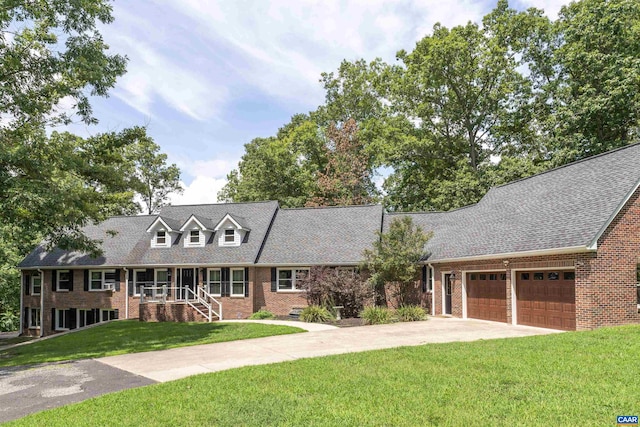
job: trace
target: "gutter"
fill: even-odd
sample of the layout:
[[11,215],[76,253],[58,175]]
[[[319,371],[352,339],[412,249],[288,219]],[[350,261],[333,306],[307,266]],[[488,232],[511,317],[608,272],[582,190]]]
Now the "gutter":
[[504,258],[516,258],[536,256],[556,255],[595,252],[596,248],[580,245],[582,246],[577,246],[540,250],[536,250],[517,252],[513,252],[483,255],[453,258],[436,259],[430,262],[439,264],[442,263],[459,262],[481,260],[486,260]]
[[[44,322],[43,324],[44,316],[44,294],[46,286],[44,286],[44,273],[42,269],[37,269],[37,270],[40,274],[41,285],[40,300],[40,338],[44,337],[43,336],[44,328]],[[55,322],[55,319],[52,319],[52,322]]]
[[427,267],[429,270],[429,280],[431,283],[431,315],[434,316],[435,314],[435,290],[434,275],[435,271],[431,263],[427,263]]

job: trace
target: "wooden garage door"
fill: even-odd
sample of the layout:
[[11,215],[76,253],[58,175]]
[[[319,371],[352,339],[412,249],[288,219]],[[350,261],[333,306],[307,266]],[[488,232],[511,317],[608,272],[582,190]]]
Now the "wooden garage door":
[[575,303],[575,273],[571,271],[532,271],[528,272],[518,272],[516,281],[517,285],[517,318],[518,324],[565,330],[575,330],[576,326]]
[[503,272],[467,273],[467,316],[473,318],[504,322],[507,322],[506,305],[506,274]]

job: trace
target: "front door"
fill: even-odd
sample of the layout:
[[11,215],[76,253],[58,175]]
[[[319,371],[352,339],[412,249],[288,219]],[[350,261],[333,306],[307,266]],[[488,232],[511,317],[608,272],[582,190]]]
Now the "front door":
[[188,292],[187,288],[192,289],[190,290],[195,291],[194,269],[190,268],[186,268],[181,270],[180,279],[180,283],[178,287],[178,292],[177,299],[185,300],[185,299],[194,297],[193,294]]
[[452,291],[451,274],[445,274],[444,287],[444,298],[445,296],[444,314],[452,314]]

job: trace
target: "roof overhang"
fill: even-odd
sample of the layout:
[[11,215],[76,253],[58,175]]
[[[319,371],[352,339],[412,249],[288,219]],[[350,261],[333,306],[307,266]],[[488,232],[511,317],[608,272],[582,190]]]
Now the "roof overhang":
[[203,231],[208,231],[207,227],[200,221],[198,220],[196,216],[192,214],[182,226],[179,231],[184,232],[187,228],[187,227],[191,222],[195,222],[202,232]]
[[550,249],[536,250],[516,252],[493,254],[441,259],[433,260],[424,260],[420,262],[426,264],[438,264],[456,262],[487,260],[495,259],[516,258],[539,256],[543,256],[569,254],[586,253],[596,251],[586,246],[575,246],[571,247],[555,248]]
[[222,226],[227,220],[233,223],[234,227],[239,230],[250,231],[248,228],[244,227],[239,223],[228,213],[219,221],[219,223],[215,225],[214,231],[219,231]]
[[638,180],[631,190],[627,194],[625,197],[612,214],[599,230],[593,239],[588,243],[587,247],[592,250],[597,250],[598,241],[602,236],[606,230],[614,220],[636,191],[640,185],[640,180]]
[[176,232],[179,230],[173,230],[159,215],[154,222],[150,225],[146,231],[148,233],[153,231],[156,227],[159,224],[163,225],[166,229],[167,231],[172,232]]

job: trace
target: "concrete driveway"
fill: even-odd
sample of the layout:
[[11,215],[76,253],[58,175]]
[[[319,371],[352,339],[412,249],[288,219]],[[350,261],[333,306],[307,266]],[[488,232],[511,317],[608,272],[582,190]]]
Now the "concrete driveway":
[[26,367],[20,367],[0,368],[0,423],[23,417],[32,413],[81,401],[97,396],[112,392],[151,384],[155,381],[126,372],[92,360],[77,361]]
[[343,328],[222,343],[195,346],[152,352],[115,356],[96,359],[100,362],[116,368],[160,382],[170,381],[192,375],[219,371],[244,366],[265,364],[314,357],[404,346],[413,346],[425,344],[528,336],[555,333],[560,331],[477,320],[449,318],[432,318],[428,321],[361,327]]

